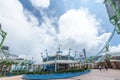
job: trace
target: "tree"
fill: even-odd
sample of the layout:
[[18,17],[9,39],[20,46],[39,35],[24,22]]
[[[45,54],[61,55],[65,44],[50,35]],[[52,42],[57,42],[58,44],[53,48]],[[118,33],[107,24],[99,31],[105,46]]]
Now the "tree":
[[23,62],[21,64],[21,68],[23,71],[23,66],[26,64]]

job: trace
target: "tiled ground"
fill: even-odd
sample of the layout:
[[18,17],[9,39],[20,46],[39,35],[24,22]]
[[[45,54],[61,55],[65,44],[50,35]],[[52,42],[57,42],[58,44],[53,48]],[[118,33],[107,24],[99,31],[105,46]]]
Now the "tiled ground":
[[57,79],[60,80],[120,80],[120,70],[115,70],[109,69],[108,71],[104,70],[101,71],[97,70],[93,70],[89,73],[84,75],[79,76],[67,79]]

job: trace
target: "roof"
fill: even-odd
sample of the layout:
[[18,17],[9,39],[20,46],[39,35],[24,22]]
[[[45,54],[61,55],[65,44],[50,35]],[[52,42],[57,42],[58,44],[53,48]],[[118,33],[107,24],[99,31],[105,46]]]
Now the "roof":
[[54,59],[61,60],[74,60],[74,57],[68,55],[64,55],[56,54],[57,55],[45,57],[43,60],[43,62],[52,61],[56,60]]
[[[63,54],[56,53],[52,55],[49,55],[49,57],[53,57],[58,55],[63,56],[68,56],[68,54],[65,54],[61,53]],[[72,57],[74,56],[69,55]]]
[[54,61],[48,61],[41,64],[52,64],[57,63],[68,64],[73,63],[77,63],[77,61],[69,60],[58,60]]

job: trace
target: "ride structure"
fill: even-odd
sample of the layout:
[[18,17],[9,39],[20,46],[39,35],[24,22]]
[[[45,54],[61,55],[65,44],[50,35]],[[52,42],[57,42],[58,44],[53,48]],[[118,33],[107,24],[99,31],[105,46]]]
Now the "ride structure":
[[0,23],[0,36],[2,37],[0,44],[0,49],[4,55],[5,56],[5,60],[7,60],[7,57],[3,49],[2,50],[3,44],[4,43],[7,33],[1,29],[1,28],[2,27]]
[[112,39],[116,31],[119,35],[120,33],[120,0],[104,0],[104,3],[106,7],[109,18],[110,22],[115,26],[109,38],[105,43],[105,44],[101,50],[99,51],[95,57],[95,58],[100,55],[103,51],[108,45]]
[[105,0],[104,2],[107,10],[108,16],[109,14],[109,19],[110,21],[116,28],[117,33],[120,34],[120,0]]
[[7,33],[2,30],[1,27],[2,27],[0,23],[0,34],[2,38],[0,45],[0,49],[1,49],[3,44],[6,37]]

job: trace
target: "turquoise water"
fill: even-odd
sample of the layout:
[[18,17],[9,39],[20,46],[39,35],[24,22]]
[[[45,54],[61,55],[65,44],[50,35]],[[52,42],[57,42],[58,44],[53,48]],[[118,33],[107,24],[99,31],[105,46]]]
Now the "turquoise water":
[[81,72],[77,72],[71,73],[73,72],[68,73],[64,73],[56,74],[40,74],[42,75],[38,74],[36,74],[32,75],[34,74],[25,75],[22,77],[23,79],[28,80],[34,80],[47,79],[56,79],[69,78],[82,75],[90,72],[90,70],[86,70],[88,71]]

